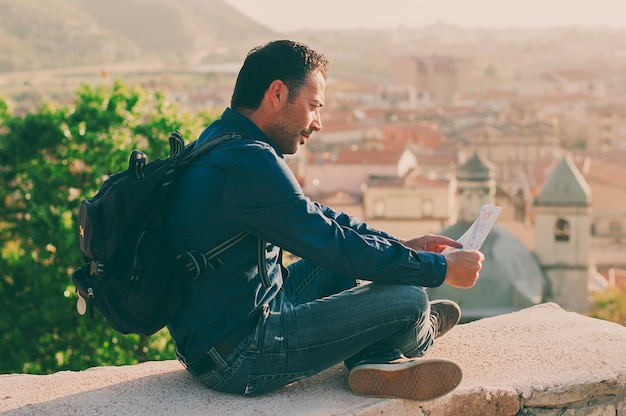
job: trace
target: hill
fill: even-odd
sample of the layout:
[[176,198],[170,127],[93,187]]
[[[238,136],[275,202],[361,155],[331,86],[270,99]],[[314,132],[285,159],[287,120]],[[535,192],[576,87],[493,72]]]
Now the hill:
[[109,63],[140,61],[163,61],[176,62],[173,66],[237,60],[241,60],[251,46],[265,42],[273,36],[273,32],[251,20],[222,0],[110,0],[104,1],[82,0],[1,0],[0,5],[0,72],[58,68]]

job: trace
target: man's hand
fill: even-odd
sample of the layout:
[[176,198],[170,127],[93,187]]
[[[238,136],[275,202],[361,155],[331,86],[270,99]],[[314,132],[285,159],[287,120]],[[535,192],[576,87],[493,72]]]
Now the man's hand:
[[440,253],[447,247],[457,248],[461,248],[462,244],[448,237],[437,235],[427,234],[422,236],[414,238],[410,240],[401,240],[400,242],[404,245],[416,251],[426,251]]
[[459,288],[470,288],[474,286],[479,275],[485,257],[480,251],[472,250],[449,250],[445,255],[447,262],[447,273],[445,278],[445,282],[454,287]]

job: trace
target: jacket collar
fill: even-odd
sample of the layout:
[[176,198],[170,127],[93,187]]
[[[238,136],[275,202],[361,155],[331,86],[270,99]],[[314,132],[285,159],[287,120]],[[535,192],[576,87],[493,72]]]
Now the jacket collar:
[[283,159],[283,153],[277,148],[269,137],[253,122],[243,114],[229,107],[228,106],[222,114],[220,119],[213,124],[219,124],[219,130],[225,129],[224,134],[230,131],[243,134],[245,136],[268,143],[276,152]]

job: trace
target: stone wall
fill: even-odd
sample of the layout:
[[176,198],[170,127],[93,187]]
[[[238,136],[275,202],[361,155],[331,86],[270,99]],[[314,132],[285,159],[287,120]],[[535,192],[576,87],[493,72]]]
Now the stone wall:
[[626,415],[626,327],[565,311],[555,304],[547,303],[513,313],[457,326],[437,342],[426,357],[452,359],[464,369],[464,379],[457,389],[445,397],[427,402],[417,402],[389,399],[364,398],[353,395],[347,386],[347,371],[340,365],[318,375],[265,396],[251,398],[222,394],[206,390],[199,384],[175,361],[149,362],[133,366],[93,368],[82,372],[61,372],[45,376],[16,374],[0,375],[0,412],[3,416],[34,415],[206,415],[335,415],[498,416],[503,415],[570,416],[607,416]]

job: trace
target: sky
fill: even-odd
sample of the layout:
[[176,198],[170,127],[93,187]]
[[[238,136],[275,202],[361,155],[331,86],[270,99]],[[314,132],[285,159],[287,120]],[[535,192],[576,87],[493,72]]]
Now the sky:
[[466,27],[538,27],[572,25],[592,26],[601,25],[626,29],[626,0],[429,0],[247,0],[224,0],[251,18],[275,31],[283,33],[303,29],[321,29],[392,28],[400,26],[417,27],[439,21]]

